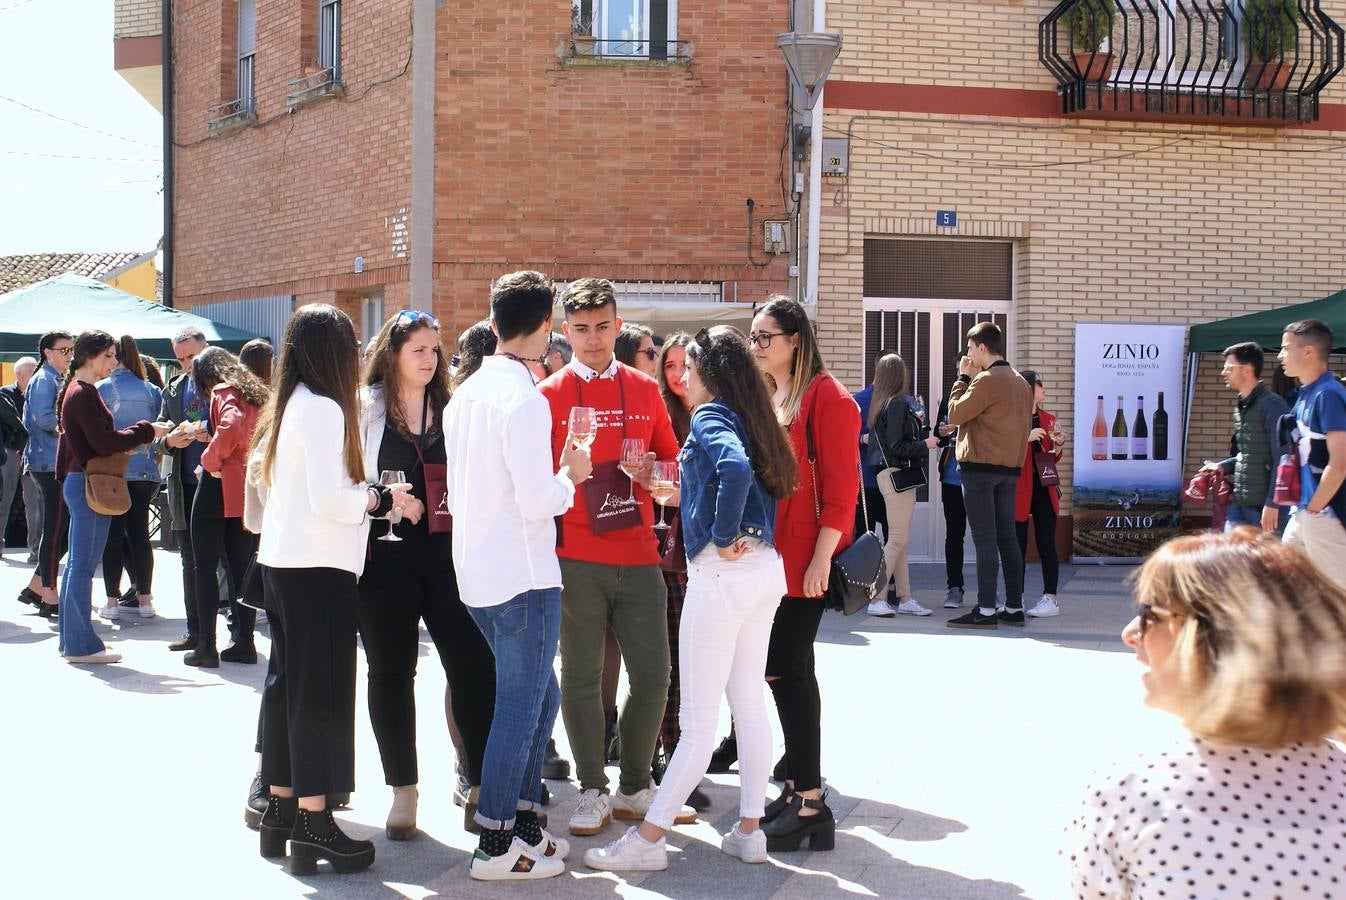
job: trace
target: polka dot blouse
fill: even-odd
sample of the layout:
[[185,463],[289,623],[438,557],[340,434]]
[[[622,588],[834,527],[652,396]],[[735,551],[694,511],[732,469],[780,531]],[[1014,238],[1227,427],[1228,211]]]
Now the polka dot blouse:
[[1107,775],[1088,789],[1082,814],[1069,827],[1069,849],[1074,895],[1079,898],[1133,898],[1175,900],[1205,900],[1209,898],[1346,898],[1346,752],[1330,742],[1303,743],[1275,750],[1226,746],[1191,738],[1164,753],[1148,755]]

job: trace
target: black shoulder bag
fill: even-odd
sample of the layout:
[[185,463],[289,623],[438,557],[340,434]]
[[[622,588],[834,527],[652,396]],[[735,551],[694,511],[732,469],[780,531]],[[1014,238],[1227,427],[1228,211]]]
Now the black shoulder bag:
[[[844,550],[833,558],[824,598],[825,608],[839,610],[846,615],[854,615],[867,606],[879,592],[888,579],[883,556],[883,545],[872,531],[865,531]],[[817,483],[816,451],[810,423],[806,430],[806,436],[815,514],[821,523],[821,514]],[[860,486],[860,498],[867,522],[867,504],[861,479]]]

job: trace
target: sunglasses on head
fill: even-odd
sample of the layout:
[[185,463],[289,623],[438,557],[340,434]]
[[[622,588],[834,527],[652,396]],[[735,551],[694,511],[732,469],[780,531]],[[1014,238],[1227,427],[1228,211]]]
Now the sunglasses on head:
[[703,327],[694,335],[688,347],[688,353],[698,355],[706,349],[709,345],[711,340],[708,328]]
[[409,309],[398,312],[395,322],[395,326],[402,326],[413,325],[417,323],[423,323],[434,329],[439,329],[439,321],[431,314],[420,310]]

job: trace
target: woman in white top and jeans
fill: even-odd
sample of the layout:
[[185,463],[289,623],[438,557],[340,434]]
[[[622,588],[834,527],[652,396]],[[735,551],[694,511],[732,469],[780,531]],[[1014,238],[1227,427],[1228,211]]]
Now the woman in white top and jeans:
[[353,791],[356,658],[357,580],[364,566],[369,516],[402,511],[408,504],[407,485],[365,485],[356,396],[359,347],[349,317],[331,305],[302,306],[289,321],[283,338],[275,390],[256,429],[255,442],[265,442],[261,474],[269,489],[257,559],[264,567],[273,649],[263,693],[262,780],[270,786],[270,800],[260,826],[260,846],[263,857],[283,856],[289,839],[292,874],[313,874],[318,860],[326,858],[339,873],[366,869],[375,859],[372,842],[352,840],[340,830],[326,805],[327,794]]

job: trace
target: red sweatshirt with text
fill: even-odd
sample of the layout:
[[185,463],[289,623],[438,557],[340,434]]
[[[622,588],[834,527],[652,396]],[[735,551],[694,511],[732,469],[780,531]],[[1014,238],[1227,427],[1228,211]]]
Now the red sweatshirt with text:
[[[675,460],[680,449],[655,379],[618,362],[616,377],[597,377],[584,383],[573,367],[568,365],[538,385],[552,412],[552,457],[558,460],[567,436],[570,410],[577,405],[595,409],[597,428],[590,454],[594,465],[620,460],[623,438],[643,438],[647,452],[654,452],[658,460]],[[576,489],[574,504],[562,517],[557,553],[560,558],[613,565],[659,565],[660,559],[655,535],[652,503],[648,493],[637,484],[634,489],[641,511],[642,524],[597,535],[591,531],[583,484]]]

